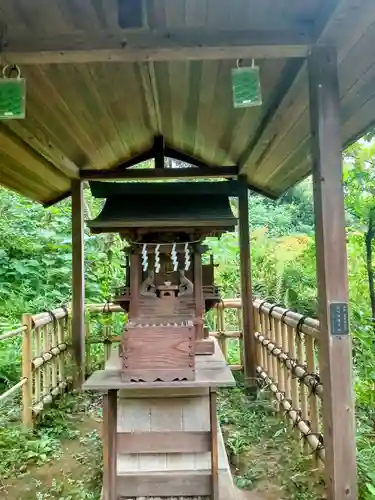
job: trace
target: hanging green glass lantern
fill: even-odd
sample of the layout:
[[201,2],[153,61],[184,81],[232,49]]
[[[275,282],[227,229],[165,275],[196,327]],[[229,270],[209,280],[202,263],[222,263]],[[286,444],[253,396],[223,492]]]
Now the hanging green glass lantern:
[[259,67],[255,66],[253,61],[252,67],[240,67],[237,61],[237,68],[232,69],[232,80],[233,100],[233,104],[235,108],[258,106],[262,105],[262,101],[260,77]]
[[[2,78],[0,78],[0,120],[15,119],[25,119],[25,105],[26,83],[25,79],[21,77],[21,73],[18,66],[10,66],[8,65],[3,68],[2,74]],[[11,76],[15,73],[15,76]]]

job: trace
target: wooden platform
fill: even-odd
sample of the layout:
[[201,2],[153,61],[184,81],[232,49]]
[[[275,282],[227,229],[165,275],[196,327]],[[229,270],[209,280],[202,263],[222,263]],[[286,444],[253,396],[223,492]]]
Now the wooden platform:
[[[85,384],[86,389],[107,391],[114,388],[119,389],[117,409],[117,470],[116,485],[118,498],[144,500],[163,498],[204,500],[211,498],[211,453],[209,392],[211,387],[226,386],[233,386],[235,382],[218,346],[215,341],[215,354],[210,356],[196,356],[197,380],[190,382],[158,383],[121,383],[119,355],[114,351],[106,365],[106,369],[93,375]],[[237,498],[231,475],[220,428],[218,428],[217,440],[218,444],[218,500],[233,500]]]
[[[113,352],[105,367],[105,370],[98,370],[84,383],[84,389],[105,392],[110,389],[136,391],[147,389],[178,390],[182,389],[213,388],[234,386],[235,384],[232,374],[226,363],[222,353],[216,341],[213,355],[195,357],[195,365],[196,373],[195,380],[189,381],[157,382],[123,382],[120,375],[121,365],[121,361],[116,350]],[[150,392],[145,396],[150,398]]]

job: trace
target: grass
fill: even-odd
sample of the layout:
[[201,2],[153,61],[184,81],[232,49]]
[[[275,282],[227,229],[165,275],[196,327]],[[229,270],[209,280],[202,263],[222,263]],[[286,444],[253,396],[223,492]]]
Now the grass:
[[221,391],[219,399],[219,418],[224,432],[224,436],[236,484],[241,488],[255,491],[260,494],[266,499],[311,500],[320,500],[324,498],[323,493],[324,488],[320,471],[316,469],[313,458],[309,455],[305,456],[301,454],[299,444],[292,431],[276,414],[271,401],[261,392],[255,401],[248,395],[242,381],[242,377],[237,375],[238,383],[237,388]]
[[44,415],[35,432],[24,433],[17,423],[0,429],[0,497],[9,500],[45,500],[49,499],[70,500],[100,500],[102,451],[99,429],[101,417],[100,401],[96,395],[81,393],[66,395],[61,398],[57,406],[50,408]]

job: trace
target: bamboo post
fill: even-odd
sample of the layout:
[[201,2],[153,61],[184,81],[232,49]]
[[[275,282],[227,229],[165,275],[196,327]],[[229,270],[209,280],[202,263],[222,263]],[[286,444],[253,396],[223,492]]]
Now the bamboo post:
[[[296,348],[295,339],[294,328],[288,325],[287,328],[288,337],[289,355],[292,359],[296,359]],[[300,407],[299,401],[298,386],[298,382],[297,378],[291,377],[291,396],[292,404],[293,408],[299,409]]]
[[104,326],[103,330],[104,332],[104,355],[105,361],[106,363],[109,359],[111,354],[112,344],[109,337],[110,337],[109,327],[108,326]]
[[[318,398],[315,394],[311,394],[310,399],[310,413],[309,418],[313,432],[319,432],[319,419]],[[310,336],[306,336],[306,348],[307,368],[308,373],[316,373],[316,368],[314,348],[314,339]]]
[[228,361],[227,342],[227,340],[225,334],[226,327],[225,326],[225,309],[224,304],[221,310],[221,334],[219,338],[219,341],[222,352],[226,361]]
[[[265,347],[264,349],[264,353],[265,365],[264,370],[266,370],[268,376],[272,378],[271,376],[272,370],[272,362],[271,357],[269,353]],[[268,328],[267,330],[266,323],[266,318],[263,312],[264,311],[259,310],[259,314],[261,327],[261,331],[264,336],[269,339]]]
[[[284,378],[285,368],[280,361],[281,360],[277,360],[277,369],[278,385],[279,389],[281,392],[285,392],[285,382]],[[280,320],[278,320],[274,319],[275,333],[275,342],[276,346],[282,348],[282,324]]]
[[239,345],[239,349],[240,363],[243,368],[244,366],[244,355],[243,348],[244,350],[243,335],[242,315],[242,308],[237,308],[238,326],[238,330],[241,334],[241,335],[238,341]]
[[[41,388],[42,383],[41,376],[41,368],[35,368],[35,373],[34,378],[35,376],[34,391],[34,397],[35,403],[39,403],[41,399]],[[40,327],[36,327],[34,331],[35,349],[35,354],[34,352],[35,357],[40,357],[42,353],[41,344],[41,334]]]
[[[271,340],[274,345],[276,345],[275,323],[275,319],[271,316],[268,316],[269,324],[269,331],[270,333],[268,338]],[[276,383],[274,384],[278,385],[278,361],[276,357],[271,354],[272,370],[272,380]]]
[[32,389],[33,385],[32,372],[32,314],[25,314],[23,317],[23,323],[26,327],[26,329],[23,333],[22,340],[22,377],[27,379],[27,383],[24,384],[22,388],[22,403],[23,407],[22,412],[22,422],[25,429],[30,429],[33,427],[32,404]]
[[[50,391],[51,387],[51,379],[50,366],[50,362],[46,362],[48,363],[41,365],[43,366],[42,370],[43,378],[42,383],[43,381],[43,397],[48,395]],[[47,326],[42,327],[43,335],[43,353],[50,351],[49,330],[49,325],[45,325]]]
[[[290,400],[292,399],[292,375],[289,370],[285,367],[285,373],[284,377],[285,383],[285,388],[286,398]],[[282,347],[284,351],[284,352],[289,353],[290,351],[289,338],[288,331],[288,327],[283,322],[282,327]]]
[[[51,360],[51,388],[55,391],[58,386],[58,363],[59,353],[57,356],[53,356]],[[54,321],[51,326],[51,344],[52,348],[54,348],[58,346],[57,334],[57,330],[58,326],[57,321]]]
[[[266,369],[263,345],[258,343],[256,343],[257,347],[257,358],[259,361],[260,366],[264,369]],[[256,310],[254,308],[254,320],[255,332],[261,332],[260,317],[260,316]]]
[[[307,421],[309,420],[309,409],[308,394],[308,390],[305,384],[299,384],[300,401],[301,405],[302,418]],[[305,335],[300,332],[296,334],[297,352],[297,357],[298,361],[302,366],[306,366],[305,348],[304,350],[305,344]],[[308,449],[306,441],[303,441],[303,445],[306,452]]]
[[[58,355],[58,379],[59,383],[63,382],[65,378],[65,352],[63,352]],[[58,344],[60,344],[64,343],[65,338],[64,337],[64,326],[66,319],[67,318],[63,318],[58,321],[57,328],[57,334]]]
[[[306,397],[307,395],[304,384],[298,384],[297,386],[299,407],[301,411],[303,419],[307,420],[307,401]],[[302,338],[302,334],[297,328],[294,332],[295,337],[296,351],[296,357],[299,364],[304,365],[303,351]],[[300,442],[301,450],[305,449],[306,444],[302,441]]]

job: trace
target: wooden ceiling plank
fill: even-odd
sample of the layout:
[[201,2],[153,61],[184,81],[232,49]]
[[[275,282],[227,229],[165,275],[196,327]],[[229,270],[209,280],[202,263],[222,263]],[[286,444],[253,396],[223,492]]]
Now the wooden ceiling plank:
[[293,70],[289,73],[291,67],[289,63],[280,78],[274,94],[258,128],[241,157],[239,161],[242,166],[250,165],[252,171],[256,171],[260,169],[266,156],[268,156],[282,140],[282,139],[294,123],[303,113],[306,108],[307,90],[307,80],[306,73],[300,72],[301,64],[299,60],[299,64],[295,64]]
[[58,186],[64,187],[65,184],[69,184],[67,177],[63,176],[56,168],[35,152],[36,151],[22,141],[17,135],[3,127],[0,131],[0,149],[24,167],[25,172],[27,172],[32,176],[37,176],[39,180],[42,184],[50,187],[54,191],[60,187]]
[[272,143],[269,153],[263,158],[261,163],[255,173],[255,177],[264,179],[265,183],[269,179],[276,170],[283,170],[284,165],[288,164],[290,159],[310,135],[309,113],[308,109],[304,109],[302,115],[294,121],[291,121],[291,126],[284,135],[281,130],[282,139],[278,134],[277,139],[278,147],[274,148]]
[[43,201],[43,206],[46,208],[48,208],[66,199],[71,196],[71,191],[69,190],[62,193],[62,194],[54,198],[52,198]]
[[22,188],[24,191],[29,190],[37,195],[41,198],[48,195],[49,192],[55,193],[59,191],[59,186],[52,188],[47,183],[43,182],[39,174],[36,173],[25,168],[24,165],[14,158],[4,152],[0,153],[0,173],[6,177],[11,182],[17,183],[20,189]]
[[373,92],[372,96],[368,98],[357,111],[356,114],[351,116],[342,127],[342,133],[344,144],[348,145],[352,143],[357,139],[364,133],[368,131],[375,123],[375,92]]
[[[89,134],[92,138],[96,132],[100,138],[100,145],[104,144],[108,144],[108,155],[107,164],[113,164],[117,163],[118,159],[124,157],[126,153],[124,150],[122,141],[111,112],[106,103],[105,97],[109,91],[109,89],[105,93],[99,91],[95,78],[92,74],[91,67],[79,65],[75,68],[80,76],[80,78],[86,87],[81,98],[92,119],[89,119],[88,125],[91,126]],[[103,150],[102,145],[99,150]]]
[[[287,94],[264,133],[256,142],[247,161],[251,167],[255,164],[258,175],[264,177],[264,182],[271,182],[270,174],[272,169],[276,172],[281,171],[287,163],[290,168],[289,156],[293,156],[293,152],[295,147],[305,142],[309,134],[309,125],[307,111],[307,83],[305,83],[304,73],[300,73],[291,91]],[[345,96],[342,105],[345,117],[345,103],[348,98],[348,91],[359,74],[365,73],[368,58],[364,58],[363,54],[373,49],[375,41],[375,31],[374,27],[375,13],[372,8],[372,17],[368,11],[368,17],[361,16],[361,20],[368,26],[368,36],[363,36],[363,26],[355,32],[359,37],[353,47],[345,46],[344,50],[340,50],[338,59],[340,64],[340,83],[341,93]],[[370,92],[374,86],[370,84]],[[292,152],[285,157],[287,151]],[[352,35],[350,40],[355,40]],[[353,114],[356,109],[352,108]]]
[[118,179],[136,180],[139,179],[161,179],[198,178],[218,178],[237,177],[238,172],[238,168],[232,166],[230,167],[188,168],[170,169],[148,169],[104,170],[81,170],[81,180],[95,180]]
[[140,77],[141,83],[146,104],[147,108],[147,112],[149,116],[153,135],[160,133],[158,122],[158,118],[153,95],[151,84],[149,68],[147,63],[140,63],[139,65]]
[[[153,138],[158,132],[153,127],[148,109],[148,105],[144,91],[142,64],[137,64],[127,65],[123,64],[109,65],[103,64],[97,64],[89,65],[89,70],[95,72],[95,83],[98,93],[102,94],[107,107],[115,122],[125,154],[117,158],[117,162],[130,158],[135,154],[152,146]],[[105,166],[111,167],[114,165],[106,165]]]
[[[373,43],[375,36],[375,12],[373,2],[366,0],[362,2],[355,0],[343,0],[339,2],[333,0],[326,3],[326,8],[316,23],[316,30],[322,30],[318,43],[332,43],[339,46],[338,60],[339,64],[340,89],[344,99],[342,106],[345,115],[345,106],[351,86],[357,89],[360,83],[356,82],[358,75],[366,71],[369,64],[369,58],[362,56],[373,49]],[[268,120],[264,129],[248,149],[241,159],[243,163],[246,162],[250,169],[255,164],[260,176],[264,176],[263,182],[268,183],[275,177],[269,177],[272,168],[275,173],[283,171],[283,166],[291,168],[289,157],[293,158],[293,149],[299,143],[305,143],[309,133],[308,116],[306,112],[308,103],[303,94],[301,80],[305,68],[303,67],[290,90],[284,97],[272,119]],[[332,17],[323,24],[324,18],[329,13]],[[298,135],[289,132],[292,126]],[[285,157],[286,150],[292,151],[289,156]],[[295,117],[291,116],[291,112],[295,114]],[[287,136],[291,140],[288,144]],[[245,154],[249,154],[247,160]]]
[[11,171],[5,171],[3,168],[3,162],[0,156],[0,185],[5,187],[20,194],[20,195],[25,196],[35,201],[40,200],[41,195],[40,191],[32,189],[28,183],[23,183],[22,179],[15,177],[11,177]]
[[16,64],[38,64],[106,62],[138,62],[143,61],[223,59],[278,57],[305,57],[310,44],[314,41],[305,24],[302,28],[293,27],[288,31],[232,30],[182,29],[181,30],[128,32],[125,39],[118,34],[98,32],[95,36],[84,33],[39,38],[35,36],[24,39],[17,37],[8,39],[4,57]]
[[[49,135],[54,136],[54,141],[64,152],[67,146],[71,146],[68,156],[80,167],[88,162],[94,167],[101,156],[97,146],[87,134],[81,122],[82,117],[78,112],[74,101],[70,103],[63,89],[72,87],[73,80],[68,77],[72,69],[68,67],[59,67],[55,65],[47,67],[39,66],[31,68],[26,68],[25,76],[29,84],[29,108],[33,109],[32,116],[45,126]],[[75,157],[79,155],[79,162]]]
[[296,141],[296,146],[290,153],[285,156],[276,169],[272,168],[267,169],[262,176],[263,181],[265,185],[274,185],[275,178],[279,175],[287,178],[290,172],[298,169],[300,164],[308,160],[311,162],[310,141],[310,137],[308,133],[301,133],[302,138]]
[[278,187],[278,193],[276,198],[278,198],[287,192],[290,188],[292,186],[308,177],[311,172],[312,165],[311,162],[311,158],[305,158],[300,164],[296,165],[285,175],[284,173],[280,174],[273,179],[273,184],[277,183]]
[[22,139],[26,143],[42,156],[62,173],[71,179],[79,178],[79,167],[58,148],[52,143],[51,138],[46,136],[38,129],[37,124],[33,123],[33,128],[32,132],[28,126],[29,122],[25,120],[12,120],[0,125],[0,129],[3,126],[10,129]]
[[49,73],[54,75],[53,86],[68,112],[66,116],[71,125],[74,121],[76,125],[76,130],[80,133],[80,137],[91,149],[89,158],[91,162],[96,160],[100,167],[107,164],[115,164],[117,159],[108,140],[99,124],[102,117],[98,111],[98,107],[95,95],[90,86],[85,79],[86,71],[81,65],[70,65],[62,66],[55,65],[49,69]]

